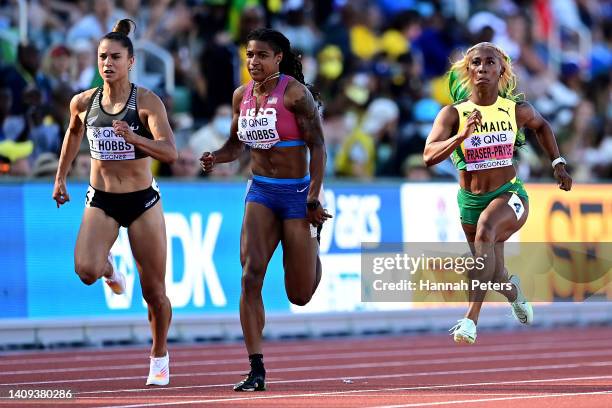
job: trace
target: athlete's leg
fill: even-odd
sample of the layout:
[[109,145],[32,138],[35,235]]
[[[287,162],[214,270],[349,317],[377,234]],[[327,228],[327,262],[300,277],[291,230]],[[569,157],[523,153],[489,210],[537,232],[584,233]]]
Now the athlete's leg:
[[[508,203],[512,195],[507,192],[493,199],[482,213],[479,218],[474,239],[475,256],[484,258],[484,268],[479,271],[474,269],[470,275],[470,279],[476,279],[482,282],[494,281],[496,270],[499,266],[496,260],[495,244],[504,241],[523,226],[527,218],[528,212],[528,205],[527,200],[521,199],[524,210],[521,216],[517,218],[515,210]],[[487,291],[478,287],[472,290],[470,285],[469,307],[466,317],[477,323],[482,303]]]
[[110,277],[112,274],[112,266],[108,260],[108,255],[110,250],[118,235],[119,225],[116,220],[108,216],[102,209],[95,207],[86,207],[83,216],[76,243],[74,255],[75,271],[79,277],[85,284],[90,285],[103,276]]
[[[504,264],[504,242],[498,242],[495,246],[495,253],[496,259],[495,274],[492,282],[501,283],[509,283],[509,274]],[[475,254],[475,248],[474,243],[476,232],[476,224],[461,224],[469,244],[472,254]],[[513,287],[510,291],[503,289],[497,290],[497,292],[505,296],[509,301],[513,301],[516,297],[517,289]]]
[[264,205],[254,202],[247,202],[241,233],[240,252],[240,257],[242,268],[242,290],[240,300],[240,318],[246,347],[249,355],[262,353],[261,341],[265,320],[265,314],[261,291],[267,267],[280,239],[281,227],[280,222],[272,211]]
[[283,248],[283,259],[285,275],[285,285],[287,294],[290,301],[295,304],[301,306],[307,304],[310,300],[319,283],[321,276],[321,266],[318,251],[319,246],[316,237],[316,228],[312,227],[306,218],[297,218],[295,219],[287,219],[283,221],[283,232],[281,241]]
[[131,249],[138,266],[143,297],[148,305],[148,314],[153,341],[151,351],[151,357],[164,357],[167,352],[167,337],[172,315],[171,304],[166,294],[165,279],[167,250],[166,231],[161,202],[160,200],[151,208],[146,211],[129,226],[128,233]]

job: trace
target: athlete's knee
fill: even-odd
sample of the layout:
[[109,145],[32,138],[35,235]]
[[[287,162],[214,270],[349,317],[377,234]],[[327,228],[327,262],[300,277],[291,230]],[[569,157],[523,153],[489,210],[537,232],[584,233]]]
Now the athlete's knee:
[[263,285],[263,280],[264,274],[258,268],[254,269],[250,269],[244,268],[242,276],[242,289],[245,294],[249,295],[254,294],[258,294],[261,292]]
[[86,261],[80,261],[78,259],[75,263],[75,271],[83,283],[87,285],[91,285],[96,282],[103,273],[103,267],[94,264],[94,263]]
[[288,298],[291,303],[298,306],[304,306],[309,303],[312,297],[312,293],[307,292],[305,293],[288,293]]
[[143,286],[142,293],[144,299],[147,304],[148,305],[154,308],[157,307],[162,306],[168,302],[168,299],[165,292],[165,288],[163,284],[159,285],[147,285]]
[[480,220],[478,223],[476,232],[475,237],[475,242],[479,243],[491,243],[495,242],[496,234],[496,230],[494,224],[487,220]]

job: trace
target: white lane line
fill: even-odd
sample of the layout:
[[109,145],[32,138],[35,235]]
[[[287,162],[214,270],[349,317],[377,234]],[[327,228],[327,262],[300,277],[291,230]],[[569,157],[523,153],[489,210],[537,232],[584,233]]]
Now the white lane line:
[[[612,366],[612,361],[605,363],[581,363],[573,364],[530,366],[503,368],[479,369],[463,370],[441,371],[435,371],[412,373],[385,374],[371,375],[331,377],[300,379],[299,381],[303,383],[328,382],[336,382],[348,379],[353,381],[360,380],[392,379],[410,377],[421,377],[447,375],[449,376],[456,375],[485,373],[514,372],[522,371],[553,370],[604,366],[608,367]],[[234,384],[228,383],[223,384],[211,384],[183,386],[175,386],[160,388],[137,388],[114,390],[103,390],[78,392],[74,395],[95,394],[103,394],[127,392],[145,392],[158,391],[162,392],[170,390],[189,389],[202,389],[209,388],[230,387]],[[275,380],[267,381],[268,384],[287,384],[295,383],[297,379],[289,379],[287,380]],[[611,376],[604,377],[598,376],[597,378],[606,378]]]
[[[575,377],[553,378],[537,380],[525,380],[509,381],[487,382],[464,384],[450,384],[430,386],[406,387],[376,389],[339,391],[310,393],[271,395],[215,399],[168,402],[162,403],[158,402],[150,404],[114,405],[113,408],[136,408],[154,406],[189,405],[192,404],[205,404],[226,402],[289,398],[319,397],[326,396],[332,396],[372,392],[400,391],[419,390],[440,389],[456,387],[461,387],[508,384],[519,384],[543,382],[572,381],[578,380],[612,378],[612,376],[592,376],[588,377]],[[580,393],[583,394],[606,394],[612,391],[598,391],[589,393]],[[558,394],[562,396],[567,394]],[[480,400],[473,400],[476,402]]]
[[[349,365],[336,365],[336,367],[351,368],[385,367],[455,363],[460,363],[498,361],[525,359],[572,358],[612,355],[612,349],[600,349],[584,351],[560,351],[549,353],[534,353],[519,355],[512,355],[507,347],[500,346],[496,351],[505,353],[501,355],[481,355],[474,357],[446,357],[439,359],[430,358],[392,362],[365,363]],[[351,360],[368,359],[384,357],[396,357],[405,358],[408,352],[406,350],[396,351],[358,352],[313,355],[296,357],[292,356],[276,357],[264,360],[268,362],[307,361],[330,360],[342,360],[347,359]],[[139,369],[146,370],[147,364],[138,364],[107,366],[92,366],[69,368],[8,371],[0,372],[0,377],[7,376],[41,374],[49,375],[57,374],[87,372],[88,373]],[[245,364],[245,358],[235,360],[217,360],[182,362],[171,362],[172,368],[183,367],[218,366],[222,365]],[[310,367],[280,368],[272,371],[290,371],[294,369],[300,372],[317,367]],[[224,372],[233,376],[235,370]],[[519,349],[525,352],[525,347]],[[609,340],[605,346],[609,346]],[[412,350],[408,353],[413,355]],[[222,373],[217,370],[216,374]]]
[[497,401],[515,400],[524,399],[553,398],[555,398],[596,395],[612,394],[612,391],[598,391],[594,392],[561,393],[538,395],[528,395],[508,397],[490,398],[464,400],[442,401],[433,402],[415,403],[395,405],[390,405],[371,407],[374,408],[404,408],[417,407],[436,406],[456,404],[479,403]]
[[[0,353],[0,365],[16,365],[37,363],[39,364],[90,361],[106,361],[110,358],[115,359],[142,359],[137,353],[141,352],[144,357],[148,354],[148,349],[140,347],[128,348],[114,348],[88,348],[72,349],[62,352],[66,356],[58,355],[58,351],[49,351],[45,350],[17,355]],[[385,350],[398,349],[405,349],[407,345],[414,346],[414,336],[408,336],[401,338],[393,337],[376,339],[364,338],[357,340],[349,340],[335,344],[331,344],[325,340],[319,340],[323,344],[305,345],[285,344],[270,343],[266,352],[266,356],[281,355],[288,353],[294,353],[318,351],[354,350],[357,345],[361,350],[376,349],[378,343],[383,342]],[[226,355],[246,355],[242,344],[228,346],[224,344],[218,346],[212,345],[203,345],[201,349],[182,350],[183,346],[177,346],[178,350],[171,352],[174,358],[184,358]],[[556,341],[548,339],[544,341],[534,340],[528,338],[515,342],[504,342],[505,348],[511,348],[567,347],[567,342],[563,340]],[[422,346],[417,343],[418,348],[410,353],[426,354],[445,350],[445,353],[453,349],[448,350],[450,342],[437,345],[430,345]],[[609,346],[609,337],[597,339],[590,338],[584,341],[574,340],[575,344],[596,346],[600,344]],[[489,349],[498,349],[502,346],[494,345],[476,345],[479,351]],[[39,355],[48,353],[54,354],[54,357],[31,357],[35,355]],[[439,340],[447,336],[435,336]]]

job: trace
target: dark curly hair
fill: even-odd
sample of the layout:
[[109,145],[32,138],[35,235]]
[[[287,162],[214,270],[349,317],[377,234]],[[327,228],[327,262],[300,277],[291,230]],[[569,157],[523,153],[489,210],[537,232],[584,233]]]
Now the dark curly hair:
[[282,52],[283,56],[279,66],[279,71],[284,74],[291,76],[304,85],[310,92],[317,103],[321,106],[320,94],[314,90],[312,85],[305,82],[302,70],[301,56],[295,54],[291,49],[290,41],[280,32],[272,29],[264,28],[260,28],[250,32],[247,37],[247,41],[258,41],[267,42],[276,54]]

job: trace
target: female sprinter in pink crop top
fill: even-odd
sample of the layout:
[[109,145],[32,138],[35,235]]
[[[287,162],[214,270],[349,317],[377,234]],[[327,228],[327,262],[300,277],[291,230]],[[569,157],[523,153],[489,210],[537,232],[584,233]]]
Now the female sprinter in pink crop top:
[[223,147],[214,152],[204,152],[200,160],[205,173],[212,171],[214,164],[236,160],[246,145],[250,147],[253,177],[248,188],[241,240],[242,288],[240,303],[240,318],[251,367],[249,375],[233,387],[235,391],[261,391],[265,389],[265,374],[261,343],[265,317],[261,293],[267,266],[279,242],[282,242],[286,290],[289,300],[296,305],[304,305],[309,302],[321,279],[321,265],[318,255],[318,236],[321,226],[330,216],[322,207],[318,200],[325,167],[326,155],[319,113],[312,92],[305,86],[300,61],[291,51],[289,40],[277,30],[259,29],[249,33],[247,48],[247,65],[252,81],[236,90],[233,96],[233,116],[230,137]]

